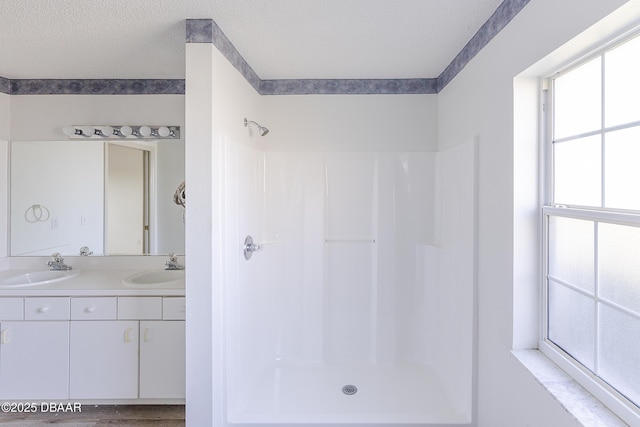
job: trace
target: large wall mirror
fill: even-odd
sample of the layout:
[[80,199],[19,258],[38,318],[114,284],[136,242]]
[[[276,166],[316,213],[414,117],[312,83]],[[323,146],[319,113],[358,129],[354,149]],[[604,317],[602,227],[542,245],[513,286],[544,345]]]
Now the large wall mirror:
[[174,192],[184,180],[184,141],[171,139],[134,142],[119,142],[93,140],[43,141],[12,141],[10,147],[10,256],[43,256],[58,252],[64,255],[79,255],[82,247],[87,247],[96,255],[158,255],[170,253],[184,254],[184,207],[174,203]]

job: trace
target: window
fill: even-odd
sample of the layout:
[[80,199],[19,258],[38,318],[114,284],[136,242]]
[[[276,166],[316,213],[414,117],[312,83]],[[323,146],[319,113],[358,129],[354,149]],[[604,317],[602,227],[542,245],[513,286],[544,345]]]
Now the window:
[[577,66],[556,75],[550,81],[551,98],[549,143],[548,192],[543,212],[545,234],[544,293],[545,309],[541,350],[570,367],[580,382],[628,422],[640,420],[640,289],[640,36],[603,51]]

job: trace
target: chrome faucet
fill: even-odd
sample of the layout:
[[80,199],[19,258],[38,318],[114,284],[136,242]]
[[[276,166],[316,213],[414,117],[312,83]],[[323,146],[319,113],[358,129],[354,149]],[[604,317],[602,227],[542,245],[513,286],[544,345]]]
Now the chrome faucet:
[[89,247],[85,246],[84,246],[80,248],[80,256],[88,256],[93,254],[93,250],[92,252]]
[[51,255],[51,259],[47,264],[50,268],[50,270],[55,271],[67,271],[72,269],[72,267],[65,264],[64,265],[64,260],[61,255],[61,254],[56,252]]
[[178,256],[176,255],[173,252],[168,254],[169,258],[169,260],[165,262],[165,270],[182,270],[186,267],[185,266],[178,263]]

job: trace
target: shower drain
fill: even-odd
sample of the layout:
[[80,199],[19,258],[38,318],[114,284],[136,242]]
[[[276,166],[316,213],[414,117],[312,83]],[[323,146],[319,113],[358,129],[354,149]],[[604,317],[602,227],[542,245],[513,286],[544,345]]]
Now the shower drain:
[[349,384],[342,387],[342,392],[346,395],[352,395],[356,394],[358,390],[356,386],[354,385]]

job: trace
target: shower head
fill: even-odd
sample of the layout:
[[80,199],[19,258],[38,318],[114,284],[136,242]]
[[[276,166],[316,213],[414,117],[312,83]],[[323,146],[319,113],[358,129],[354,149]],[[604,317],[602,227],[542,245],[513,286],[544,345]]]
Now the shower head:
[[259,131],[261,136],[265,136],[269,131],[269,129],[260,125],[257,123],[253,121],[250,121],[245,118],[244,121],[244,125],[246,128],[249,124],[253,124],[256,125]]

